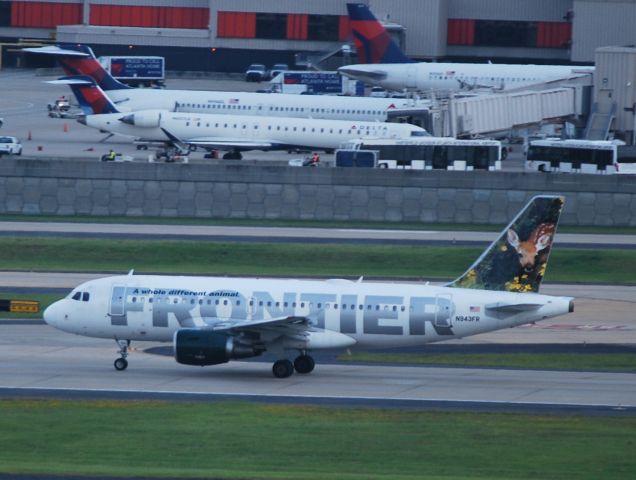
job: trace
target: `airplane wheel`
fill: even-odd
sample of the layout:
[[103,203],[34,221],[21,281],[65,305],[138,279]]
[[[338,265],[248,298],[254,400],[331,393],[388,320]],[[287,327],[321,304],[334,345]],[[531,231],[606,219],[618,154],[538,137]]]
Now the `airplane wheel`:
[[119,371],[123,371],[127,368],[128,364],[127,360],[124,358],[119,358],[115,360],[114,365],[115,369]]
[[283,360],[279,360],[274,363],[272,369],[274,376],[278,378],[285,378],[289,377],[293,374],[294,368],[293,363],[289,360],[285,359]]
[[315,361],[311,356],[307,355],[300,355],[295,359],[294,363],[294,367],[296,371],[300,374],[306,374],[311,373],[314,369],[315,365]]

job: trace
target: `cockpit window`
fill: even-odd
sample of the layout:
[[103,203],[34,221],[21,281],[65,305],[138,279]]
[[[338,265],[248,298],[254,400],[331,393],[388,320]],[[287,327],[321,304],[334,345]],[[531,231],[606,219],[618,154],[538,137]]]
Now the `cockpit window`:
[[411,136],[432,136],[426,131],[421,131],[417,130],[419,131],[411,131]]
[[78,302],[81,298],[81,292],[77,291],[79,292],[75,292],[71,298],[74,300],[78,300]]
[[89,301],[90,295],[88,292],[83,292],[82,295],[82,301],[86,302]]

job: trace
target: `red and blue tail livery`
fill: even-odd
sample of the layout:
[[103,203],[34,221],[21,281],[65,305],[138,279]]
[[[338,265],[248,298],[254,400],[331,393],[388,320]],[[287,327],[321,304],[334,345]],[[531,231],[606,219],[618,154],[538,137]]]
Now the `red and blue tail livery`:
[[120,112],[91,77],[84,75],[76,76],[64,77],[56,81],[56,83],[67,84],[71,89],[85,115],[116,113]]
[[406,57],[387,32],[382,24],[378,21],[365,4],[359,3],[348,3],[347,6],[354,42],[356,47],[360,63],[368,64],[387,63],[413,63],[413,60]]
[[67,76],[88,76],[93,78],[102,90],[107,91],[128,89],[133,88],[120,82],[111,76],[109,72],[105,70],[96,58],[92,50],[89,46],[80,44],[59,44],[52,46],[25,49],[23,51],[54,56],[63,69]]

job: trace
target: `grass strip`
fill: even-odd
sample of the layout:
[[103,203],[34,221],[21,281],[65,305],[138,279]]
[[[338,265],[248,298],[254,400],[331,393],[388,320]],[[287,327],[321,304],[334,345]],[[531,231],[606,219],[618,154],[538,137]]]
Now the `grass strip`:
[[[376,245],[235,243],[190,241],[74,239],[58,238],[0,237],[0,259],[3,270],[44,271],[126,272],[133,267],[138,272],[223,275],[340,276],[356,277],[361,275],[388,278],[409,278],[420,279],[453,278],[461,274],[481,254],[481,249],[473,247],[390,246]],[[549,281],[625,284],[636,283],[636,250],[610,250],[554,249],[545,279]]]
[[[316,228],[365,229],[392,230],[396,229],[405,230],[473,231],[488,231],[499,232],[506,226],[502,224],[442,223],[367,221],[345,221],[274,219],[242,219],[220,218],[174,217],[144,217],[90,216],[58,216],[5,214],[0,216],[0,221],[39,222],[101,223],[106,224],[138,224],[238,226],[281,227]],[[597,226],[559,225],[559,233],[586,233],[618,235],[623,234],[636,234],[636,227],[611,227]]]
[[422,354],[399,353],[363,352],[352,352],[352,355],[339,355],[339,360],[345,361],[369,363],[383,363],[410,364],[440,366],[509,368],[585,371],[603,370],[621,372],[636,372],[636,355],[625,353],[486,353],[482,354],[462,353]]
[[635,446],[636,417],[613,417],[431,412],[236,403],[175,403],[155,401],[82,400],[0,400],[0,472],[19,473],[194,477],[233,479],[257,478],[262,479],[411,479],[422,478],[451,480],[468,479],[617,479],[632,478],[636,469]]

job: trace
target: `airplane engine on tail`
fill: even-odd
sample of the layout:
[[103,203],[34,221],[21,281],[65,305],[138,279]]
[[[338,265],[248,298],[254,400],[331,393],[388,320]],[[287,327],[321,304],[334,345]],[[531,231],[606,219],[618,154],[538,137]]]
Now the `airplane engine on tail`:
[[145,110],[141,111],[137,111],[124,116],[119,119],[121,122],[139,127],[143,127],[152,128],[160,126],[163,111],[159,110]]
[[256,347],[238,342],[234,337],[226,334],[203,330],[193,329],[182,329],[175,332],[173,343],[174,355],[177,362],[182,364],[204,366],[225,363],[230,360],[251,357],[259,355],[264,351]]

